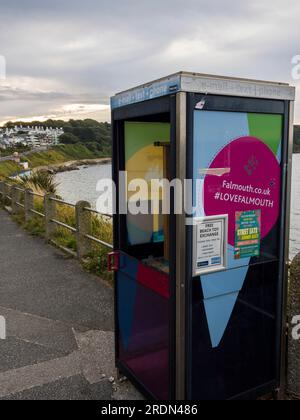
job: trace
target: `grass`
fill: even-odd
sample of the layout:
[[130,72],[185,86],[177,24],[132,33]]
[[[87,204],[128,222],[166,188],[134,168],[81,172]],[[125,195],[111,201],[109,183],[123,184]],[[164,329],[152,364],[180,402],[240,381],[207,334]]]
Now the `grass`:
[[[46,151],[40,152],[33,152],[29,154],[24,158],[22,158],[22,161],[26,160],[29,164],[30,168],[35,168],[41,166],[47,166],[53,164],[61,164],[68,161],[100,158],[105,157],[102,152],[98,151],[92,151],[82,144],[77,144],[73,145],[61,145],[55,146],[50,149]],[[21,168],[18,164],[12,161],[8,161],[6,162],[0,162],[0,180],[7,178],[19,172],[20,172]]]
[[12,161],[6,161],[4,162],[0,162],[0,180],[7,178],[17,172],[20,171],[20,166],[16,163]]
[[[98,274],[104,277],[106,281],[112,282],[113,278],[112,273],[108,272],[107,260],[108,248],[101,245],[93,242],[91,247],[91,251],[83,264],[85,269],[90,272]],[[91,235],[107,243],[112,244],[113,242],[113,238],[112,223],[110,219],[100,216],[96,215],[92,215],[91,230]]]
[[28,162],[31,168],[34,168],[40,166],[44,166],[52,164],[62,163],[67,161],[74,160],[91,159],[104,157],[102,153],[98,152],[93,152],[83,145],[81,144],[76,144],[74,145],[62,145],[56,146],[52,148],[47,151],[33,153],[26,156]]
[[[85,258],[82,264],[86,271],[97,274],[106,280],[111,281],[112,277],[111,273],[108,273],[107,260],[108,248],[96,243],[91,242],[91,250]],[[111,244],[113,240],[112,235],[112,224],[110,220],[104,217],[92,214],[91,219],[91,235],[108,243]],[[74,234],[67,229],[59,226],[55,231],[53,239],[57,244],[74,252],[76,252],[77,248],[76,238]],[[58,205],[57,208],[56,216],[58,220],[72,227],[76,228],[75,211],[73,207],[65,205]]]
[[43,221],[44,220],[40,217],[36,216],[26,223],[24,223],[24,228],[34,236],[40,237],[44,237],[45,235],[45,229]]
[[2,195],[0,195],[0,204],[1,208],[4,208],[6,206],[10,206],[11,204],[10,200],[6,198],[2,197]]
[[113,275],[110,271],[108,273],[107,260],[108,249],[104,247],[99,246],[95,246],[94,250],[90,253],[82,263],[83,268],[87,271],[94,274],[98,275],[105,280],[111,284],[113,283]]
[[[75,235],[69,230],[65,228],[61,227],[57,227],[53,235],[53,240],[60,246],[68,249],[74,252],[78,251],[77,250],[77,243]],[[61,222],[74,228],[76,228],[75,208],[71,206],[56,204],[56,219]]]

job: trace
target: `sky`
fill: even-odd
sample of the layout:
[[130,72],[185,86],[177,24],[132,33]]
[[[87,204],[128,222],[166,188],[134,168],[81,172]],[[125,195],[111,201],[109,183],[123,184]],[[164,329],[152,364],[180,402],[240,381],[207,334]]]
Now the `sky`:
[[[300,54],[300,0],[251,0],[246,1],[226,0],[84,0],[0,0],[0,124],[9,120],[25,120],[55,118],[94,118],[100,121],[106,121],[110,119],[109,98],[115,93],[140,84],[181,70],[222,75],[288,82],[300,88],[300,80],[292,80],[292,58]],[[296,104],[296,122],[300,124],[300,100]],[[6,78],[2,73],[6,62]]]

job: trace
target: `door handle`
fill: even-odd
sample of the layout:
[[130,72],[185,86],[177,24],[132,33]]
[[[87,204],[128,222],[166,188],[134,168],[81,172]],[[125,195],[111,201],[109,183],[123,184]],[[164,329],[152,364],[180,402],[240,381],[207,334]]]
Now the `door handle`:
[[121,252],[115,251],[108,254],[108,271],[111,272],[115,272],[119,270],[120,262],[120,253]]

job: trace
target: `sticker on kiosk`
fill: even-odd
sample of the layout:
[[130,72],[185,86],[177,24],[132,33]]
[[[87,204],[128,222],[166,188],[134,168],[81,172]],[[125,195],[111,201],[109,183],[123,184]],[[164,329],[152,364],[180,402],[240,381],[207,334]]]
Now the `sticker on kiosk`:
[[193,276],[195,277],[207,273],[225,270],[227,266],[227,249],[228,227],[228,215],[222,215],[218,216],[214,216],[194,219],[194,230],[193,237],[194,235]]
[[236,212],[235,244],[235,258],[236,260],[244,258],[258,257],[260,254],[261,230],[261,210],[256,210],[253,211]]

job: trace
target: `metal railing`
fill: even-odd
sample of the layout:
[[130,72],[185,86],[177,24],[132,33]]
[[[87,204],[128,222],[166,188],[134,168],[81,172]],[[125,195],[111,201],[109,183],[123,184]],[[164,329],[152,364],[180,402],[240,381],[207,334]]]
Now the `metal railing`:
[[[35,217],[41,218],[44,224],[46,240],[51,242],[69,253],[76,256],[81,260],[85,258],[91,251],[91,244],[93,243],[104,247],[110,250],[113,250],[113,245],[102,239],[95,237],[92,233],[92,223],[93,217],[100,217],[108,220],[112,222],[112,215],[100,213],[90,207],[89,202],[81,201],[74,205],[74,204],[64,201],[52,195],[47,194],[45,195],[34,192],[29,189],[24,189],[14,185],[9,184],[5,182],[0,182],[0,197],[4,201],[5,209],[13,215],[24,214],[26,224]],[[76,238],[77,252],[62,246],[54,240],[55,234],[58,227],[65,229],[74,234]],[[74,216],[75,226],[71,226],[58,218],[58,206],[67,206],[74,209]],[[35,208],[35,199],[41,199],[43,211]]]

